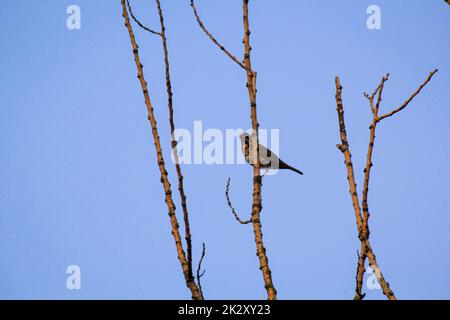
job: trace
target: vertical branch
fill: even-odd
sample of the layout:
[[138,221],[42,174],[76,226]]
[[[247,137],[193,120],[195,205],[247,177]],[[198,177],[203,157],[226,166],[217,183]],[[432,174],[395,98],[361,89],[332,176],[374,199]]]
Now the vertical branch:
[[[389,74],[385,75],[376,89],[371,96],[365,95],[369,101],[373,116],[372,122],[369,128],[370,130],[369,143],[366,160],[366,166],[364,170],[364,179],[362,204],[363,214],[363,235],[368,241],[370,233],[368,222],[370,215],[368,205],[368,196],[370,173],[373,165],[372,161],[372,157],[374,145],[376,128],[378,123],[382,120],[393,115],[402,110],[413,100],[428,83],[436,73],[438,69],[432,71],[424,82],[419,87],[401,106],[386,114],[381,116],[378,115],[381,102],[385,82],[389,80]],[[385,280],[377,264],[375,255],[371,249],[369,242],[362,248],[363,252],[362,256],[363,262],[366,256],[367,256],[376,276],[386,295],[390,299],[396,299],[391,289],[390,291],[389,285]],[[377,95],[377,101],[374,106],[374,99]],[[362,278],[360,280],[362,283]]]
[[259,124],[257,119],[256,88],[256,72],[253,71],[251,64],[251,55],[250,36],[251,32],[249,27],[248,6],[249,0],[243,0],[243,12],[244,34],[244,38],[243,42],[245,47],[244,60],[247,76],[247,85],[250,102],[251,112],[251,119],[253,132],[253,137],[252,138],[256,140],[253,144],[253,150],[249,151],[253,153],[255,161],[253,168],[254,177],[253,180],[253,195],[252,216],[252,220],[257,251],[257,256],[258,256],[269,301],[276,299],[276,290],[273,284],[271,273],[263,241],[262,225],[260,219],[260,213],[262,209],[261,189],[262,185],[262,179],[260,175],[260,165],[258,159],[259,150],[258,133]]
[[178,189],[180,194],[182,210],[183,210],[183,216],[185,228],[185,237],[187,248],[187,258],[189,278],[193,281],[192,260],[192,241],[190,229],[189,216],[187,208],[186,197],[183,181],[184,179],[179,162],[179,158],[177,150],[177,142],[174,133],[175,130],[173,104],[173,95],[170,74],[170,67],[168,55],[167,40],[165,30],[164,18],[160,2],[160,0],[156,0],[160,19],[161,33],[161,37],[163,46],[165,66],[166,82],[168,100],[169,118],[171,137],[171,143],[175,164],[178,180]]
[[[241,62],[217,41],[215,37],[207,30],[199,16],[193,0],[191,0],[191,6],[198,24],[208,37],[230,58],[246,71],[247,81],[246,86],[247,86],[250,104],[252,128],[253,130],[251,138],[253,139],[252,146],[253,159],[257,160],[257,155],[259,151],[258,134],[258,128],[259,126],[257,118],[256,99],[256,79],[257,73],[252,70],[250,52],[251,54],[250,35],[250,31],[248,15],[248,6],[249,0],[243,0],[244,48],[244,63]],[[269,300],[276,299],[276,290],[273,284],[271,273],[269,266],[265,248],[263,242],[263,238],[262,227],[260,219],[260,215],[262,208],[261,190],[262,186],[262,179],[260,173],[260,165],[258,160],[253,164],[254,175],[253,180],[252,209],[251,219],[247,221],[243,221],[238,217],[229,200],[228,193],[229,181],[228,181],[226,194],[228,203],[237,220],[242,224],[247,224],[251,222],[253,226],[256,248],[256,252],[258,257],[268,298]]]
[[[359,203],[353,167],[349,145],[345,126],[344,113],[342,99],[342,88],[339,77],[336,77],[335,81],[336,87],[336,100],[338,117],[339,121],[340,135],[342,144],[338,144],[337,146],[344,155],[348,176],[347,178],[350,186],[350,192],[356,218],[358,231],[358,236],[361,242],[361,252],[358,258],[358,262],[356,280],[356,286],[354,299],[359,300],[364,298],[365,294],[362,293],[362,286],[365,269],[364,266],[366,256],[368,257],[371,265],[374,270],[377,270],[376,275],[377,279],[381,286],[385,295],[391,300],[395,300],[396,298],[389,286],[389,284],[385,279],[377,263],[375,255],[368,239],[363,224],[363,220]],[[371,103],[372,111],[374,111],[376,107],[375,108]],[[379,108],[379,102],[377,104]]]
[[366,293],[362,293],[362,288],[365,270],[366,249],[363,243],[361,243],[361,255],[359,252],[357,253],[358,257],[358,261],[355,280],[356,278],[356,285],[355,294],[353,299],[356,300],[361,300],[365,297]]
[[[364,171],[364,181],[362,195],[362,217],[357,192],[354,173],[345,126],[343,105],[342,102],[342,88],[339,77],[335,78],[336,88],[336,100],[339,123],[340,133],[342,144],[336,145],[344,155],[347,170],[351,196],[358,228],[358,235],[361,242],[361,254],[358,254],[358,260],[356,280],[355,300],[361,300],[366,295],[362,293],[362,286],[365,270],[365,259],[368,258],[370,265],[373,269],[377,279],[383,290],[383,292],[389,300],[395,300],[396,298],[388,283],[385,279],[376,260],[376,257],[369,241],[370,232],[368,223],[370,214],[368,204],[368,194],[371,169],[373,165],[372,160],[375,138],[377,124],[382,120],[391,116],[404,109],[427,84],[438,71],[436,68],[431,72],[427,78],[419,87],[404,103],[397,108],[381,116],[378,115],[385,83],[389,78],[389,74],[385,75],[375,90],[371,95],[364,94],[369,101],[371,111],[373,116],[371,124],[369,128],[370,132],[368,149],[366,159],[366,165]],[[377,102],[374,104],[375,97],[377,97]]]
[[[369,217],[370,215],[368,205],[368,199],[369,181],[370,177],[371,169],[373,165],[372,160],[372,156],[374,147],[375,135],[377,123],[379,107],[382,99],[384,84],[389,78],[389,73],[383,77],[380,84],[374,92],[369,98],[368,96],[373,117],[372,122],[369,128],[370,131],[368,149],[366,159],[366,166],[364,170],[364,179],[362,197],[363,223],[363,233],[362,235],[364,239],[368,239],[370,234],[368,223]],[[378,95],[376,105],[374,106],[373,102],[375,95]]]
[[189,274],[189,266],[183,247],[179,230],[179,226],[175,212],[175,205],[172,196],[171,186],[169,182],[161,147],[160,138],[158,133],[156,120],[152,104],[149,95],[147,83],[144,77],[143,68],[138,51],[138,47],[130,21],[125,0],[121,0],[123,15],[130,40],[138,73],[138,78],[140,82],[144,97],[148,113],[148,117],[152,130],[155,148],[157,155],[157,161],[165,196],[165,201],[167,206],[172,228],[172,235],[173,235],[179,260],[182,268],[186,283],[192,294],[192,298],[198,300],[202,299],[198,286]]
[[336,93],[335,97],[337,106],[337,110],[339,122],[340,135],[342,144],[337,145],[338,149],[344,154],[346,169],[347,167],[347,179],[349,183],[351,197],[355,215],[359,237],[361,238],[362,232],[362,224],[361,209],[359,203],[357,191],[351,153],[349,147],[345,124],[344,116],[344,112],[342,100],[342,87],[340,83],[340,78],[336,76],[335,81],[336,89]]

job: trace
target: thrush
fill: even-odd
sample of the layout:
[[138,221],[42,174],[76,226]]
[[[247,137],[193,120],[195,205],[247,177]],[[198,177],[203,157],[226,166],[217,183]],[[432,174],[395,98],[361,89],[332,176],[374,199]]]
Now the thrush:
[[[296,172],[301,175],[304,175],[301,171],[289,165],[283,161],[274,153],[269,149],[260,144],[259,145],[259,164],[260,168],[267,169],[266,173],[270,169],[287,169]],[[247,163],[253,166],[255,162],[252,150],[253,145],[249,133],[242,133],[240,136],[241,142],[241,146],[244,157]]]

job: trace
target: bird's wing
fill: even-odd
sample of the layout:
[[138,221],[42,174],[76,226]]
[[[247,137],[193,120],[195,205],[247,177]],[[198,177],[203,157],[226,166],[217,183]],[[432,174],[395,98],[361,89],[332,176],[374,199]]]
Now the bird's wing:
[[260,145],[259,148],[259,160],[261,165],[262,166],[260,167],[277,169],[278,168],[279,160],[278,156],[269,149],[264,146]]

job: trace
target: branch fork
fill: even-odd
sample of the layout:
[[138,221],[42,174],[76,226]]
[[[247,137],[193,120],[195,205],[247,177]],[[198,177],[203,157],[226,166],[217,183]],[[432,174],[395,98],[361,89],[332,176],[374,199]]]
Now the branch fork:
[[356,273],[356,286],[354,299],[359,300],[363,299],[365,295],[362,291],[362,286],[365,270],[365,260],[367,258],[384,293],[389,300],[395,300],[396,298],[388,283],[385,279],[380,269],[369,240],[370,233],[369,224],[369,217],[368,194],[371,169],[373,167],[372,158],[377,124],[384,119],[390,117],[404,109],[427,84],[438,71],[437,68],[431,72],[427,78],[419,87],[403,104],[389,112],[380,116],[378,114],[382,99],[382,95],[385,83],[390,78],[388,73],[381,79],[380,83],[371,95],[364,93],[364,96],[368,99],[372,116],[372,122],[369,128],[370,131],[368,149],[366,159],[366,165],[364,169],[364,181],[362,193],[362,209],[359,201],[353,166],[349,147],[344,118],[344,113],[342,101],[342,88],[339,77],[335,78],[336,90],[336,96],[335,94],[339,123],[340,135],[342,143],[336,146],[344,155],[350,190],[357,225],[358,235],[361,242],[361,251],[357,253],[358,259],[358,263]]

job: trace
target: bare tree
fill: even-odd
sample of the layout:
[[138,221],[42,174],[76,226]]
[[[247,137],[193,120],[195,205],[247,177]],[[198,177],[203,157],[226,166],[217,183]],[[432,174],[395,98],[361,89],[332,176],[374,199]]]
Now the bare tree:
[[[139,78],[148,112],[148,118],[150,122],[155,146],[160,173],[165,195],[165,201],[167,205],[177,252],[187,286],[191,290],[193,300],[201,300],[204,298],[199,281],[201,276],[197,273],[197,279],[198,283],[195,282],[192,265],[192,243],[186,199],[183,183],[183,179],[177,151],[177,143],[174,136],[175,126],[174,122],[173,99],[172,87],[170,77],[170,68],[163,12],[161,6],[160,0],[156,0],[160,22],[161,31],[159,32],[144,26],[135,16],[132,11],[129,0],[121,0],[125,22],[129,34]],[[183,217],[185,228],[185,237],[187,249],[187,257],[185,253],[179,230],[179,225],[176,213],[176,207],[173,200],[171,187],[165,166],[160,139],[158,134],[157,123],[154,114],[154,110],[150,98],[148,90],[148,85],[144,77],[143,66],[139,54],[138,47],[128,13],[127,6],[133,20],[143,29],[161,38],[164,55],[167,93],[168,97],[169,121],[171,136],[171,143],[178,180],[178,188],[180,195],[183,212]],[[205,246],[203,245],[202,255],[199,264],[199,270],[205,254]]]
[[[253,130],[252,139],[254,139],[253,147],[251,151],[254,154],[253,159],[257,160],[259,152],[258,131],[259,125],[257,117],[257,107],[256,98],[257,94],[256,83],[257,72],[252,69],[251,60],[251,50],[250,37],[251,33],[249,23],[249,0],[243,0],[243,18],[244,36],[243,40],[244,48],[244,59],[241,61],[221,44],[206,28],[198,13],[194,0],[191,0],[191,5],[196,19],[200,27],[216,46],[217,46],[233,61],[246,72],[247,80],[246,84],[248,91],[252,129]],[[255,161],[253,167],[253,189],[251,219],[246,222],[240,220],[232,206],[228,194],[230,181],[228,180],[226,193],[228,202],[233,213],[238,221],[244,224],[252,223],[256,248],[256,253],[258,257],[261,270],[268,299],[272,300],[276,299],[276,290],[274,286],[266,252],[263,241],[263,236],[260,216],[262,208],[262,200],[261,196],[262,182],[262,178],[260,174],[260,166],[259,161]]]
[[343,153],[345,160],[351,197],[355,215],[359,239],[361,243],[360,253],[358,251],[358,259],[356,279],[356,286],[354,299],[359,300],[363,299],[365,295],[362,291],[362,286],[365,270],[365,262],[367,258],[382,289],[387,298],[391,300],[397,299],[383,275],[377,262],[376,257],[370,243],[369,238],[370,233],[369,226],[369,219],[368,194],[371,169],[373,165],[372,160],[377,124],[383,120],[403,110],[426,85],[438,70],[433,70],[427,78],[413,94],[402,104],[398,107],[387,113],[379,115],[379,109],[382,99],[382,95],[385,83],[389,78],[389,74],[385,75],[382,79],[380,83],[371,95],[364,93],[364,96],[368,99],[372,116],[372,121],[369,128],[370,132],[368,148],[364,173],[364,180],[362,192],[362,207],[360,205],[351,154],[347,136],[344,118],[344,112],[342,100],[342,88],[339,77],[335,78],[336,90],[336,100],[339,124],[341,143],[337,145],[338,149]]

